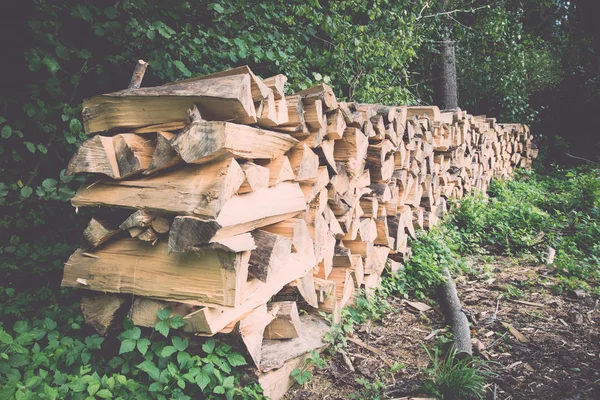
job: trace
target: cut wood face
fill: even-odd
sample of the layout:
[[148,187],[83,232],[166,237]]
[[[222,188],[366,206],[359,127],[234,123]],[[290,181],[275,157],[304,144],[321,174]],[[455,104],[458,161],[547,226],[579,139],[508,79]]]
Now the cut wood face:
[[77,250],[69,259],[65,265],[62,286],[88,289],[114,293],[128,293],[160,299],[194,304],[203,303],[230,306],[239,306],[244,299],[244,286],[247,280],[249,253],[229,253],[221,250],[207,249],[183,255],[168,255],[166,243],[159,242],[154,245],[135,239],[122,239],[108,243],[94,252],[92,257],[86,255],[82,250]]
[[234,194],[238,190],[245,178],[239,165],[234,159],[226,159],[204,165],[183,167],[154,176],[122,181],[116,181],[105,179],[85,184],[80,188],[72,200],[73,206],[114,206],[128,208],[142,208],[154,211],[170,213],[177,213],[214,218],[218,215],[223,206]]
[[117,128],[122,129],[129,129],[176,122],[190,122],[187,110],[196,104],[205,119],[216,120],[227,120],[235,123],[252,124],[258,122],[252,94],[250,73],[185,82],[180,82],[158,87],[131,89],[93,97],[84,101],[82,113],[85,131],[88,135]]
[[263,130],[247,126],[234,124],[226,122],[201,121],[190,124],[186,129],[171,140],[170,144],[185,162],[199,164],[206,163],[219,158],[230,156],[238,158],[242,157],[248,159],[272,159],[283,154],[295,145],[298,141],[288,135]]

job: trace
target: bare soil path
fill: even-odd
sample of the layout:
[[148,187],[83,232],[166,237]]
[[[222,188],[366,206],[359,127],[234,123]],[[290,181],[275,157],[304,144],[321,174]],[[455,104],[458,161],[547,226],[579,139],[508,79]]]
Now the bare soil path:
[[[552,268],[506,257],[477,257],[469,260],[477,272],[456,280],[459,295],[472,324],[472,336],[476,342],[477,356],[491,361],[488,365],[498,376],[488,385],[489,399],[573,399],[600,399],[600,310],[597,299],[588,294],[579,297],[574,293],[553,293],[551,289],[556,280],[552,274]],[[427,397],[420,391],[425,375],[424,370],[431,363],[423,345],[431,348],[441,343],[440,338],[446,335],[443,317],[436,302],[428,301],[431,309],[424,312],[418,311],[403,299],[393,298],[389,300],[395,311],[379,322],[362,326],[355,336],[379,352],[348,342],[347,354],[355,371],[351,371],[341,355],[333,356],[327,368],[313,371],[314,379],[301,388],[297,388],[288,394],[287,399],[322,399],[337,400],[353,398],[364,399],[405,399]],[[356,378],[364,378],[371,383],[382,382],[381,397],[364,391]],[[407,365],[394,375],[389,373],[390,365],[395,362]]]

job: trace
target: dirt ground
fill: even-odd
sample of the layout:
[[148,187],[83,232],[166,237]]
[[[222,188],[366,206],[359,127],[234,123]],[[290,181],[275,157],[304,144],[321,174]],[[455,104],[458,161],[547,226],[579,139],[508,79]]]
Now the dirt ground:
[[[551,268],[505,257],[485,258],[469,259],[477,273],[457,279],[457,287],[463,306],[472,324],[472,336],[478,349],[477,356],[490,361],[487,365],[498,375],[488,385],[488,399],[570,399],[600,399],[600,311],[597,300],[588,294],[582,297],[572,293],[553,294],[551,288],[555,281]],[[326,399],[373,398],[360,393],[361,386],[356,382],[356,378],[365,378],[370,382],[382,381],[385,386],[383,398],[396,399],[427,397],[419,391],[425,376],[423,370],[431,363],[423,345],[433,348],[445,331],[443,316],[434,300],[425,300],[432,308],[421,313],[403,299],[393,298],[389,301],[395,310],[382,321],[362,326],[356,336],[374,350],[348,342],[346,362],[340,354],[330,359],[328,367],[313,371],[314,378],[303,387],[292,389],[285,399]],[[393,376],[388,372],[393,362],[407,365]]]

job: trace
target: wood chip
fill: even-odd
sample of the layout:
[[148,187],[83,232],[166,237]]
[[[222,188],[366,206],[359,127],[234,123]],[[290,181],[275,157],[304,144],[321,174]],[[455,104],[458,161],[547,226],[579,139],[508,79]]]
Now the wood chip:
[[421,312],[425,312],[432,309],[431,308],[431,307],[421,302],[414,302],[406,300],[403,302],[405,303],[412,308],[417,310]]
[[545,305],[545,304],[533,302],[518,300],[509,300],[512,302],[525,305],[536,307],[544,307]]
[[524,335],[511,325],[507,323],[503,322],[502,323],[502,324],[519,342],[524,343],[528,343],[529,341]]
[[390,367],[394,366],[393,365],[392,363],[386,360],[386,354],[382,351],[374,347],[367,344],[361,340],[357,338],[350,337],[346,337],[347,340],[374,353],[380,357],[384,363],[385,363]]

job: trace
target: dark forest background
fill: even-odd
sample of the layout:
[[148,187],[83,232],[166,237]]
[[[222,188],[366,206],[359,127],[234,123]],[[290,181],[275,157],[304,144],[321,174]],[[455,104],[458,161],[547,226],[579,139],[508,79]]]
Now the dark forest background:
[[26,0],[0,2],[0,38],[2,53],[0,69],[0,303],[22,293],[22,308],[55,302],[57,312],[73,299],[58,296],[63,263],[77,246],[82,231],[91,214],[83,209],[77,214],[68,202],[81,181],[64,175],[64,167],[79,144],[85,139],[80,118],[82,99],[93,95],[125,89],[138,58],[150,62],[142,86],[150,86],[247,64],[262,78],[281,73],[287,74],[290,94],[323,81],[331,85],[340,99],[401,105],[434,104],[433,94],[439,81],[436,63],[440,39],[448,36],[456,42],[459,106],[473,114],[485,114],[502,122],[529,123],[544,156],[539,165],[582,163],[573,156],[599,162],[600,146],[599,126],[595,119],[600,111],[600,41],[598,23],[600,0],[447,0],[442,12],[440,0],[241,0],[237,1],[213,0],[111,0]]

